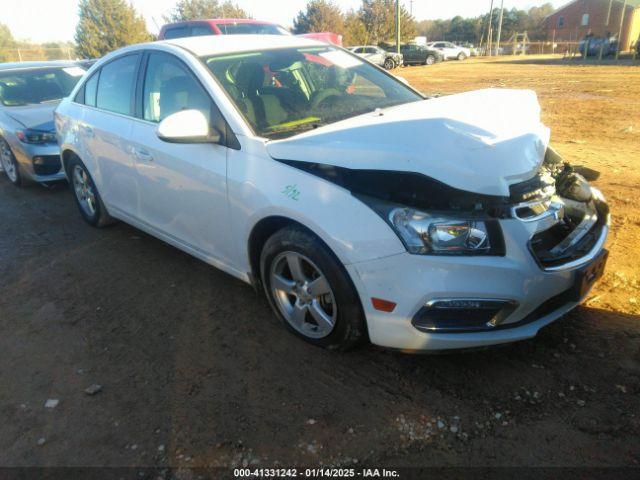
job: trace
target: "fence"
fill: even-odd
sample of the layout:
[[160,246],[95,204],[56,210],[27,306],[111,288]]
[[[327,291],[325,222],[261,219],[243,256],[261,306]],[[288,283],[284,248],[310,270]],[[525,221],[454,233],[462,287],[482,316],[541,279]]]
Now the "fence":
[[[508,42],[500,44],[500,55],[531,55],[554,54],[561,54],[566,57],[571,57],[582,56],[584,52],[580,50],[580,42],[572,41],[559,41],[555,42],[539,41],[522,43],[510,43]],[[615,47],[603,49],[603,56],[615,56]],[[620,52],[626,56],[631,55],[634,60],[637,56],[637,52],[635,49],[630,52]],[[488,53],[486,47],[478,48],[478,55],[484,56]],[[589,56],[593,56],[593,50],[599,50],[593,45],[589,47]],[[494,57],[498,52],[495,44],[492,49]]]
[[76,55],[74,49],[71,47],[60,46],[62,47],[46,48],[40,48],[36,47],[28,48],[20,48],[0,49],[0,62],[40,61],[45,60],[68,60],[75,59]]

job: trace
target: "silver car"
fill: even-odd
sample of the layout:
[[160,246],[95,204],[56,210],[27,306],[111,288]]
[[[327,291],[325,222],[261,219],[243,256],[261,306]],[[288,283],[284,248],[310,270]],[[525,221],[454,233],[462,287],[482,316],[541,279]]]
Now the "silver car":
[[53,62],[28,62],[0,64],[0,164],[10,182],[18,186],[34,181],[42,183],[65,179],[65,174],[62,168],[55,132],[53,112],[61,99],[68,95],[85,73],[85,68],[76,62],[63,61]]

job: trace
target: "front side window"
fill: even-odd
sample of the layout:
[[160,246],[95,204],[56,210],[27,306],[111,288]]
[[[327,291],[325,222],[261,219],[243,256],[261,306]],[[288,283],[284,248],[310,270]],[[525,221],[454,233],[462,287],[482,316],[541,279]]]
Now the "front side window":
[[135,83],[135,77],[139,55],[128,55],[112,61],[101,68],[97,89],[96,102],[96,107],[105,110],[126,115],[131,115],[132,96]]
[[63,67],[33,68],[0,72],[0,101],[4,107],[21,106],[56,102],[69,95],[77,83],[85,73],[84,69],[78,66]]
[[195,109],[200,111],[210,120],[212,102],[208,94],[196,80],[184,64],[171,55],[162,53],[152,53],[149,58],[144,81],[143,96],[143,118],[148,121],[159,122],[173,113],[187,109]]
[[205,57],[204,62],[257,134],[269,138],[282,138],[307,130],[373,111],[377,108],[384,108],[421,100],[421,96],[394,78],[356,56],[329,46],[282,49]]

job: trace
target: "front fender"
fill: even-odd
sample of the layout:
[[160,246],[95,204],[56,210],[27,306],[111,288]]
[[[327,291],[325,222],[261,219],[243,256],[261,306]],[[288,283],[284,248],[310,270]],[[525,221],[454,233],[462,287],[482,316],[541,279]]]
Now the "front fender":
[[290,219],[301,224],[319,236],[329,247],[344,265],[365,261],[397,254],[406,250],[396,235],[380,216],[345,189],[313,175],[264,156],[248,154],[244,151],[230,151],[228,166],[228,184],[231,225],[234,230],[234,238],[240,239],[236,250],[242,271],[250,271],[247,246],[250,235],[256,224],[264,218],[276,216]]

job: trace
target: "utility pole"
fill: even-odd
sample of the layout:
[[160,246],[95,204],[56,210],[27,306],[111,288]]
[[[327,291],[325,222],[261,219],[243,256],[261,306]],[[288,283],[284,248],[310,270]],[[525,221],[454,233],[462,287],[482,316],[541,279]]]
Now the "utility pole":
[[619,29],[617,45],[615,59],[618,60],[621,46],[622,34],[623,26],[626,10],[627,4],[627,0],[624,0],[623,8],[621,13],[620,20],[620,25]]
[[501,0],[500,12],[499,16],[498,29],[496,45],[496,55],[500,56],[500,45],[502,28],[503,18],[503,8],[504,0]]
[[400,0],[396,0],[396,50],[399,55],[400,53],[400,44],[401,34],[400,30],[401,26],[400,11],[401,13],[400,6]]
[[494,0],[491,0],[490,9],[489,21],[488,30],[487,44],[488,50],[488,56],[492,56],[492,39],[493,35],[492,24],[493,10],[493,6]]

